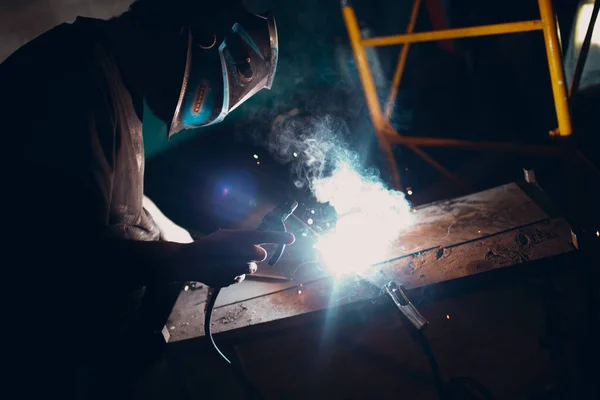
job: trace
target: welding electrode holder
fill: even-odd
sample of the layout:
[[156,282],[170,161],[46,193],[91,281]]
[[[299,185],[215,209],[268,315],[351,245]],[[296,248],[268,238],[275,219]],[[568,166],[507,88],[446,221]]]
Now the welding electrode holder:
[[[272,231],[287,232],[287,230],[284,222],[291,216],[298,206],[297,201],[288,201],[281,203],[264,217],[257,229],[259,231]],[[280,244],[276,249],[268,262],[269,266],[274,266],[279,261],[285,250],[286,244]]]
[[417,331],[424,329],[429,323],[427,319],[423,317],[414,305],[410,301],[404,292],[403,287],[392,280],[383,287],[385,291],[393,301],[396,306]]

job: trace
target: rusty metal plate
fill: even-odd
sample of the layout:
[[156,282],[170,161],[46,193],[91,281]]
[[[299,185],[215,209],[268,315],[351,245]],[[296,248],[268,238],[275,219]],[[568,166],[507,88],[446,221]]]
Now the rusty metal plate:
[[[491,270],[519,264],[573,250],[570,240],[568,224],[560,219],[549,220],[547,215],[515,184],[509,184],[468,196],[425,206],[416,211],[419,222],[415,230],[402,236],[399,240],[399,250],[389,256],[389,260],[379,267],[389,276],[411,288],[426,286]],[[217,333],[300,315],[369,299],[379,294],[372,286],[353,283],[351,290],[318,271],[294,282],[257,285],[255,291],[248,288],[217,304],[213,318],[213,331]],[[198,292],[193,299],[189,293],[182,294],[168,323],[172,342],[204,335],[202,329],[204,293]],[[297,257],[305,259],[312,248],[301,241],[293,246],[284,262],[293,265]]]

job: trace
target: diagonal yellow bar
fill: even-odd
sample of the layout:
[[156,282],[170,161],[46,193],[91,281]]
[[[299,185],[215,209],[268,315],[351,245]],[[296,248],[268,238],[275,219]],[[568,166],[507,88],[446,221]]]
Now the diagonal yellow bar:
[[387,36],[363,39],[360,43],[366,47],[389,46],[410,43],[436,41],[440,40],[461,38],[493,35],[531,31],[542,30],[542,22],[539,20],[517,22],[487,25],[474,27],[462,28],[405,34]]
[[[389,122],[390,118],[398,91],[398,89],[403,73],[405,67],[409,49],[410,49],[410,43],[405,43],[402,48],[398,60],[396,69],[394,73],[391,89],[386,104],[384,116],[386,121]],[[409,23],[407,27],[406,33],[409,34],[413,33],[417,18],[421,2],[421,0],[415,0],[411,12]]]
[[342,9],[352,47],[366,98],[380,148],[384,156],[387,168],[392,180],[392,184],[395,189],[401,190],[401,183],[400,176],[393,153],[391,145],[386,138],[383,128],[384,124],[382,116],[382,112],[378,96],[366,53],[364,48],[361,44],[361,34],[356,16],[352,7],[345,5]]

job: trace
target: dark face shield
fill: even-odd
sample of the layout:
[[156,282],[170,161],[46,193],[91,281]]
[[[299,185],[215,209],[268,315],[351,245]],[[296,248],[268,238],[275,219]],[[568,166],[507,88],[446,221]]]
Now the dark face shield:
[[219,42],[215,33],[213,42],[202,43],[190,28],[189,35],[187,61],[179,101],[169,131],[169,137],[182,130],[211,125],[222,121],[226,115],[260,90],[271,88],[276,69],[278,57],[278,39],[274,16],[265,17],[254,15],[249,15],[244,21],[236,22]]

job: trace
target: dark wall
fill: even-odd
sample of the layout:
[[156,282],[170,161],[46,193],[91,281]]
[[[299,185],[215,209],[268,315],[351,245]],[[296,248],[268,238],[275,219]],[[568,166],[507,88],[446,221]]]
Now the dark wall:
[[[271,159],[264,148],[272,122],[280,114],[299,108],[304,118],[320,119],[327,116],[344,122],[342,135],[359,152],[366,165],[381,166],[369,117],[338,1],[309,0],[298,2],[256,0],[247,2],[252,11],[270,10],[276,15],[280,37],[280,62],[273,89],[261,92],[235,111],[221,125],[200,131],[185,133],[169,144],[170,150],[158,155],[165,147],[166,135],[152,120],[145,124],[145,135],[150,158],[148,173],[148,189],[157,197],[170,197],[162,205],[172,204],[183,220],[190,220],[185,204],[176,206],[171,194],[189,190],[190,176],[205,176],[203,185],[215,178],[215,168],[241,170],[243,165],[257,173],[252,154],[261,153],[261,174],[275,177],[281,183],[275,193],[294,193],[289,170]],[[455,52],[447,52],[435,43],[415,44],[411,48],[393,119],[395,126],[413,135],[440,137],[455,137],[474,140],[516,140],[539,143],[548,141],[548,131],[556,127],[546,56],[541,32],[524,33],[467,39],[454,41]],[[450,27],[457,27],[533,19],[539,16],[536,1],[510,0],[502,2],[482,2],[474,0],[445,0]],[[411,3],[388,0],[367,1],[354,1],[361,25],[375,35],[385,35],[404,31]],[[418,190],[439,179],[439,173],[411,152],[397,147],[398,159],[405,184]],[[372,64],[382,100],[387,96],[399,46],[371,53],[379,58]],[[474,157],[473,153],[431,149],[429,153],[449,168],[458,168]],[[555,2],[560,17],[562,33],[569,31],[577,3],[562,0]],[[432,29],[424,5],[415,30],[422,31]],[[205,222],[215,215],[209,210],[192,212],[196,219]],[[216,217],[211,226],[223,224],[223,220]],[[194,202],[209,202],[195,197]],[[501,170],[489,174],[502,174]]]

